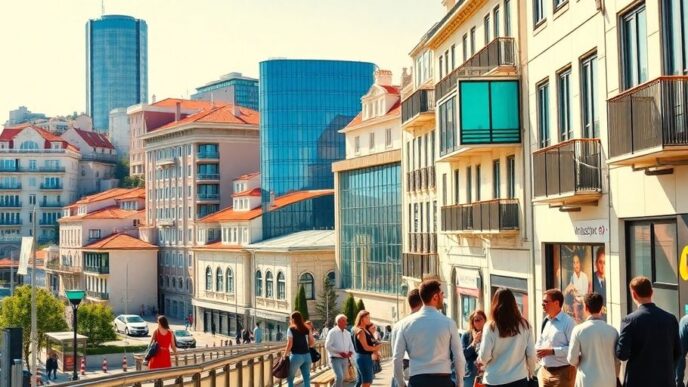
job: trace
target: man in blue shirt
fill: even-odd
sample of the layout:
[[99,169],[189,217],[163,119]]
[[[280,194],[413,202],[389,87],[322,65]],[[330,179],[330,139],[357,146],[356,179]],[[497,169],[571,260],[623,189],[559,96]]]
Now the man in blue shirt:
[[260,326],[260,322],[256,322],[256,326],[254,329],[253,334],[256,345],[262,343],[263,339],[263,331],[261,327]]
[[540,336],[536,344],[536,353],[541,365],[538,375],[540,387],[573,387],[575,382],[576,370],[568,361],[569,344],[573,328],[576,324],[572,317],[561,310],[564,300],[563,293],[558,289],[548,289],[543,296],[542,307],[546,314],[541,330]]
[[[462,387],[465,367],[465,360],[461,346],[458,331],[454,322],[439,311],[443,306],[444,297],[440,282],[435,280],[426,280],[420,286],[419,292],[424,306],[416,313],[399,322],[399,329],[394,341],[393,362],[394,376],[398,386],[405,387],[407,383],[404,379],[403,364],[404,353],[408,353],[410,374],[409,387],[454,387],[455,383],[451,379],[452,361],[457,372],[458,387]],[[449,358],[453,354],[453,360]]]

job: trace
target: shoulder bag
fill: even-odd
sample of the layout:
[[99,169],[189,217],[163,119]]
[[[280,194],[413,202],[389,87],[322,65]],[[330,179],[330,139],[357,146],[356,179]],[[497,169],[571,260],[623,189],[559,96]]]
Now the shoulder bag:
[[158,352],[159,346],[158,342],[157,341],[157,330],[153,333],[153,337],[146,351],[144,359],[148,361]]
[[280,379],[284,379],[288,378],[290,366],[290,361],[288,356],[283,356],[279,358],[272,368],[272,374],[274,378]]
[[321,360],[321,355],[314,347],[310,347],[310,342],[309,338],[310,334],[309,332],[305,337],[309,350],[312,363],[315,363]]

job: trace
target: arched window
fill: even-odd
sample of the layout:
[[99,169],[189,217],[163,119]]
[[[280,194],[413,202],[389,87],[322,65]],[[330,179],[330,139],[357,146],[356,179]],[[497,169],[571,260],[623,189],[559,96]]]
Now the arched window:
[[227,268],[226,273],[226,292],[229,293],[234,293],[233,273],[234,272],[230,269],[232,268]]
[[329,271],[331,272],[328,272],[326,277],[328,282],[333,286],[335,286],[336,282],[335,272],[333,271]]
[[263,296],[262,287],[262,275],[261,271],[257,271],[255,275],[255,281],[256,287],[255,291],[257,297],[261,297]]
[[212,289],[212,271],[210,267],[207,267],[206,270],[206,280],[205,287],[207,291],[211,291]]
[[313,276],[309,273],[305,273],[300,276],[299,281],[299,289],[302,284],[305,291],[306,299],[311,300],[315,299],[314,290],[314,281]]
[[39,148],[37,143],[33,141],[28,140],[21,143],[20,148],[21,149],[26,149],[30,150],[37,149]]
[[179,290],[184,290],[184,282],[182,277],[179,277],[178,280],[178,284]]
[[271,272],[267,270],[266,275],[266,298],[272,298],[273,296],[273,276]]
[[281,300],[285,300],[286,298],[286,286],[285,277],[283,273],[279,272],[277,276],[277,299]]
[[221,292],[225,289],[224,288],[223,284],[224,276],[222,269],[218,267],[216,271],[216,286],[215,291],[217,292]]
[[175,289],[177,285],[176,277],[175,279],[173,276],[172,281],[172,288]]

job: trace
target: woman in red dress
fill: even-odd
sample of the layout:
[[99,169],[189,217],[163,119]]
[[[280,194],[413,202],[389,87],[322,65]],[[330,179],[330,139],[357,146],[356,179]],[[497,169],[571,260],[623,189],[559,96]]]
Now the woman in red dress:
[[150,369],[171,368],[171,359],[170,350],[171,348],[176,356],[177,354],[177,350],[175,341],[173,335],[175,334],[170,330],[168,321],[165,316],[158,316],[158,328],[153,333],[151,340],[151,342],[155,340],[158,344],[158,350],[154,356],[150,359],[148,367]]

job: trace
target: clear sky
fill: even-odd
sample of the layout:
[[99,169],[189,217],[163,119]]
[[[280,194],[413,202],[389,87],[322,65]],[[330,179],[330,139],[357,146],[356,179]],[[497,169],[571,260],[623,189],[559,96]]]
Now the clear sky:
[[[249,76],[258,77],[258,62],[272,57],[342,59],[369,61],[393,71],[395,82],[399,82],[401,68],[411,64],[408,53],[428,29],[444,15],[441,0],[105,0],[105,14],[124,14],[145,19],[148,25],[149,63],[149,101],[154,93],[158,100],[167,97],[187,97],[199,86],[231,71],[237,71]],[[8,119],[10,110],[24,104],[32,111],[54,116],[85,111],[85,24],[88,19],[101,17],[101,0],[0,0],[0,124]]]

